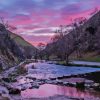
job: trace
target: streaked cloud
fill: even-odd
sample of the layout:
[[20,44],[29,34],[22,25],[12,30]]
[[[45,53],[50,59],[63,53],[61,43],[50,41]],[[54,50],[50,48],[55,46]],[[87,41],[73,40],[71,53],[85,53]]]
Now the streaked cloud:
[[[51,37],[54,33],[54,29],[58,27],[58,26],[62,24],[65,25],[70,23],[72,19],[83,16],[88,17],[91,11],[96,7],[100,8],[100,0],[0,0],[0,16],[6,18],[4,19],[8,20],[10,25],[15,26],[18,28],[17,33],[18,34],[22,36],[29,41],[30,41],[30,37],[32,36],[33,40],[32,38],[31,43],[33,43],[32,40],[38,42],[40,38],[40,41],[46,41],[44,42],[48,41],[49,38],[46,37]],[[39,39],[36,38],[39,37]],[[38,41],[35,40],[37,39]],[[45,36],[45,40],[44,39]]]

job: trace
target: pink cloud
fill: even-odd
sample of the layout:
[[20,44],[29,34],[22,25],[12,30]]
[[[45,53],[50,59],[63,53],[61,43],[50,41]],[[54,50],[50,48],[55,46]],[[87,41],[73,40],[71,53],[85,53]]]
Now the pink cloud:
[[11,21],[11,23],[15,25],[15,26],[19,25],[23,25],[32,24],[33,21],[32,20],[29,16],[25,15],[17,15],[13,17]]
[[31,30],[36,29],[42,27],[38,25],[33,25],[35,24],[31,25],[27,25],[23,26],[23,29],[26,30]]
[[11,22],[15,25],[25,25],[33,23],[32,22],[32,20],[15,20]]
[[[22,25],[22,27],[18,29],[17,33],[18,31],[18,35],[19,34],[24,32],[25,34],[23,35],[22,33],[21,36],[22,36],[28,41],[32,44],[36,46],[38,46],[36,45],[40,42],[46,43],[49,42],[51,37],[48,33],[49,33],[49,30],[51,33],[51,29],[50,31],[48,28],[49,25],[51,26],[56,26],[69,24],[71,23],[71,19],[75,19],[76,18],[85,16],[86,17],[90,16],[90,13],[93,12],[94,9],[89,9],[91,10],[84,11],[80,13],[75,14],[63,15],[63,14],[58,18],[53,17],[52,20],[50,19],[46,18],[45,18],[42,16],[37,16],[37,17],[35,16],[34,19],[35,17],[37,18],[33,21],[30,17],[26,16],[16,16],[14,24],[18,25]],[[47,20],[51,20],[47,26],[46,26],[44,30],[40,29],[45,26],[42,26],[42,23],[47,21]],[[30,30],[36,30],[34,29],[38,30],[36,32],[34,31],[32,34],[34,35],[29,35],[29,32],[28,34],[27,30],[31,31]],[[42,36],[40,35],[36,36],[33,34],[37,34],[39,33],[44,34],[44,33],[48,34],[46,36]],[[39,24],[35,25],[33,24],[35,23],[41,23],[38,25]],[[48,16],[49,14],[52,15],[53,13],[50,14],[48,11]],[[33,14],[35,15],[35,13]]]
[[[72,19],[74,19],[80,17],[84,17],[88,18],[89,17],[91,12],[93,11],[95,7],[98,7],[100,10],[100,4],[99,2],[100,0],[42,0],[41,2],[38,0],[18,0],[11,0],[11,2],[7,0],[4,1],[7,1],[2,3],[4,4],[3,6],[0,0],[0,16],[6,18],[9,22],[12,25],[17,27],[18,28],[17,33],[18,34],[22,36],[28,41],[33,44],[37,44],[39,42],[45,42],[45,43],[49,41],[50,40],[50,36],[51,30],[47,29],[50,27],[56,27],[60,25],[63,25],[70,24]],[[45,28],[46,29],[41,29],[41,28]],[[44,36],[40,35],[43,34],[44,34]],[[37,36],[35,35],[38,34]],[[30,34],[31,32],[31,36]],[[38,31],[35,31],[36,30]],[[46,34],[48,35],[45,35]]]

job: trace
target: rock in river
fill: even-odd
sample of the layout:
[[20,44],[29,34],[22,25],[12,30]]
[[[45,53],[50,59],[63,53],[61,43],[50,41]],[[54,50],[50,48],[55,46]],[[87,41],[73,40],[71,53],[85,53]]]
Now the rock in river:
[[16,88],[9,88],[9,94],[20,94],[21,92],[22,91]]

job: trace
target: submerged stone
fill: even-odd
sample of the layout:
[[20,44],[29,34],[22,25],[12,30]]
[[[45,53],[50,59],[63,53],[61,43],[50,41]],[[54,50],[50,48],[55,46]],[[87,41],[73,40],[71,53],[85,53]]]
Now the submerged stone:
[[21,92],[21,90],[14,88],[10,88],[9,90],[9,94],[20,94]]
[[11,78],[2,78],[2,80],[9,83],[10,81],[11,83]]

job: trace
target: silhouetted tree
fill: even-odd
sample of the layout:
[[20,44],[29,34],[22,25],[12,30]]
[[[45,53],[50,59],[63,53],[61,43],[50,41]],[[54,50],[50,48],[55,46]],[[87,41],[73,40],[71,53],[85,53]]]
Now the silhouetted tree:
[[65,60],[66,62],[66,64],[68,64],[70,55],[71,55],[73,51],[73,47],[71,42],[71,38],[73,38],[67,33],[70,31],[67,31],[68,27],[66,26],[60,25],[59,29],[55,31],[57,32],[56,33],[52,40],[54,41],[52,41],[53,47],[53,49],[55,53],[54,54],[58,57],[62,59],[60,60]]
[[81,45],[82,40],[80,39],[81,37],[82,29],[82,25],[88,20],[84,17],[80,17],[78,18],[77,18],[72,21],[72,25],[74,33],[75,34],[72,34],[74,38],[74,46],[76,49],[77,58],[78,56],[80,58],[82,56],[81,49],[82,48],[80,48],[82,44]]
[[5,20],[4,17],[0,17],[0,22],[4,27],[5,25],[6,30],[9,26],[8,21]]
[[94,28],[91,26],[87,28],[86,27],[86,31],[90,33],[88,34],[94,35],[96,31],[96,28]]

